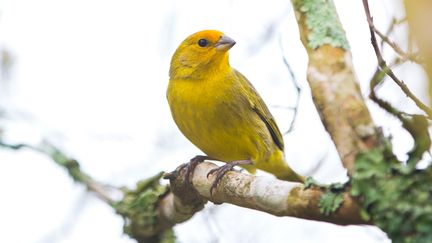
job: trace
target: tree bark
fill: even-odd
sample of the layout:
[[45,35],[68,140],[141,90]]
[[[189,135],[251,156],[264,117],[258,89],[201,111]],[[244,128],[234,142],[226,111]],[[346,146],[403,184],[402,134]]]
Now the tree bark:
[[320,189],[315,187],[307,189],[301,183],[283,181],[267,176],[255,176],[234,171],[228,172],[222,179],[214,192],[210,196],[210,189],[214,179],[212,174],[207,178],[208,171],[218,167],[214,164],[209,162],[203,162],[196,167],[192,179],[193,189],[184,182],[184,170],[174,172],[174,176],[170,176],[170,184],[173,191],[165,197],[159,207],[161,222],[171,222],[171,226],[189,219],[196,211],[191,209],[201,209],[207,200],[211,201],[217,204],[224,203],[228,203],[243,207],[257,210],[277,216],[288,216],[312,220],[323,221],[341,225],[356,224],[368,224],[359,216],[359,208],[355,201],[350,197],[348,193],[344,193],[344,201],[341,207],[334,213],[328,216],[321,213],[318,204],[321,196],[324,192]]
[[353,171],[355,158],[359,152],[368,150],[376,145],[378,136],[370,114],[364,102],[353,66],[351,54],[345,34],[332,1],[316,0],[292,0],[299,28],[301,40],[307,52],[309,59],[307,71],[307,77],[311,90],[313,100],[323,123],[330,135],[336,147],[343,164],[351,176]]

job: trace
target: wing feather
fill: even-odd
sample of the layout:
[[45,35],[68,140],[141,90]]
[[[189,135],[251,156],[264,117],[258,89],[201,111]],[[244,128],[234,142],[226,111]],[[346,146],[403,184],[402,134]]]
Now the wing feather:
[[251,108],[259,117],[264,123],[269,131],[274,142],[283,152],[284,148],[284,144],[282,135],[276,123],[274,118],[270,112],[268,108],[256,90],[246,77],[236,70],[235,71],[236,75],[238,76],[242,84],[248,95],[249,102],[251,106]]

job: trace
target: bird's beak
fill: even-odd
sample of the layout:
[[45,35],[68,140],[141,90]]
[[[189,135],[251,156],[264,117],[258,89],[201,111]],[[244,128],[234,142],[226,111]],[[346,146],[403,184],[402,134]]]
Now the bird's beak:
[[227,51],[236,44],[236,42],[228,36],[222,35],[218,42],[216,42],[215,46],[216,50],[221,51]]

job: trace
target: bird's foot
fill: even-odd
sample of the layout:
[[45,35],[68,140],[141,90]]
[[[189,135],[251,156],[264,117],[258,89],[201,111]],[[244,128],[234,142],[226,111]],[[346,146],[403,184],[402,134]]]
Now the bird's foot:
[[210,160],[214,160],[212,158],[207,156],[202,155],[198,155],[194,157],[189,161],[190,162],[184,164],[179,167],[178,171],[182,171],[185,167],[186,169],[184,180],[184,183],[189,185],[190,187],[191,185],[191,176],[192,176],[194,171],[198,164],[202,163],[203,162],[208,159]]
[[251,165],[253,164],[251,160],[241,160],[237,161],[233,161],[226,164],[220,167],[213,169],[208,172],[207,177],[212,174],[216,174],[216,177],[210,189],[210,194],[212,197],[214,189],[216,189],[220,181],[227,172],[232,171],[235,166],[240,165]]

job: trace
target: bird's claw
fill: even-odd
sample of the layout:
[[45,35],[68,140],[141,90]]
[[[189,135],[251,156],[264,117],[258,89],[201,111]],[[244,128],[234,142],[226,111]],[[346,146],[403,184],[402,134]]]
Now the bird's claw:
[[213,194],[213,192],[217,187],[219,183],[223,177],[226,173],[233,170],[235,166],[240,165],[244,165],[251,164],[253,163],[249,160],[241,160],[239,161],[234,161],[226,164],[220,167],[210,170],[207,174],[207,178],[211,175],[216,173],[216,177],[213,182],[210,188],[210,196],[214,195]]
[[192,185],[191,180],[191,176],[192,176],[195,169],[199,164],[203,162],[207,159],[211,159],[210,157],[201,155],[198,155],[193,158],[187,163],[182,164],[179,168],[179,172],[180,171],[186,168],[185,176],[184,179],[184,183],[190,185]]

